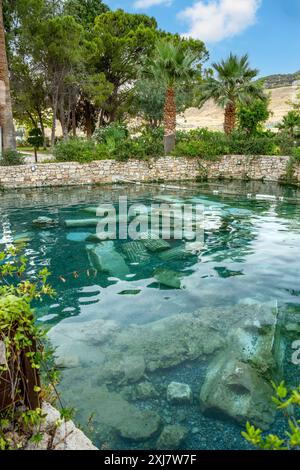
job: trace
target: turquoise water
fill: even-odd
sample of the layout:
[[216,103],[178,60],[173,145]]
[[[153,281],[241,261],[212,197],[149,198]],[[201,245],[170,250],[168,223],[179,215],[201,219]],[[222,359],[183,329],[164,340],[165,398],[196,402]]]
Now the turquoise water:
[[[111,449],[159,448],[157,441],[164,426],[180,426],[184,436],[175,446],[184,449],[247,449],[241,434],[241,418],[218,409],[217,402],[222,396],[228,410],[234,407],[229,404],[228,387],[215,396],[215,403],[203,404],[203,389],[208,375],[221,354],[229,364],[231,357],[254,369],[260,379],[265,381],[282,376],[293,386],[299,381],[299,366],[292,364],[292,344],[300,335],[299,323],[300,303],[299,273],[300,259],[300,194],[293,188],[255,183],[183,185],[177,189],[167,189],[161,186],[113,186],[9,192],[1,194],[0,227],[0,244],[4,246],[23,238],[25,253],[29,260],[29,275],[33,277],[40,268],[47,266],[52,273],[50,282],[57,292],[57,298],[36,305],[37,322],[50,328],[49,339],[57,349],[57,360],[62,369],[60,392],[64,405],[76,408],[76,420],[99,447]],[[148,206],[153,202],[198,203],[205,206],[205,227],[204,247],[196,254],[186,253],[185,241],[170,240],[170,249],[160,253],[145,249],[144,256],[136,262],[126,256],[125,241],[109,242],[105,249],[110,268],[100,272],[91,253],[102,245],[86,239],[96,231],[94,227],[66,228],[66,219],[85,219],[95,217],[85,210],[104,202],[117,203],[119,195],[128,195],[129,203],[142,203]],[[238,342],[247,334],[251,344],[260,344],[261,334],[256,324],[265,321],[273,337],[271,352],[277,367],[263,367],[247,356]],[[191,388],[192,399],[175,403],[167,399],[167,387],[173,381],[186,384]],[[57,226],[41,229],[31,223],[41,215],[55,219]],[[283,421],[280,416],[270,427],[271,431],[282,432]],[[163,255],[177,246],[177,255],[170,259]],[[255,194],[275,195],[277,199],[255,198]],[[269,315],[275,315],[277,321],[269,326]],[[265,345],[269,339],[269,330],[263,339]],[[240,392],[232,387],[233,398]],[[213,388],[219,387],[217,380]]]

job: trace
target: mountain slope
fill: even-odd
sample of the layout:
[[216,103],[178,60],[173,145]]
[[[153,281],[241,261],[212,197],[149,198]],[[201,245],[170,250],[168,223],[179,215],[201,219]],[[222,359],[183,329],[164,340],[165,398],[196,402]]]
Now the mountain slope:
[[[296,79],[299,75],[299,72],[294,74],[280,75],[276,75],[264,78],[267,91],[270,95],[270,109],[272,114],[266,125],[266,127],[276,130],[276,126],[282,119],[285,114],[292,109],[291,102],[295,101],[297,96],[298,86]],[[205,127],[211,130],[223,130],[224,111],[220,108],[212,101],[208,101],[201,109],[193,108],[189,108],[181,115],[177,117],[178,129],[191,129],[199,127]]]

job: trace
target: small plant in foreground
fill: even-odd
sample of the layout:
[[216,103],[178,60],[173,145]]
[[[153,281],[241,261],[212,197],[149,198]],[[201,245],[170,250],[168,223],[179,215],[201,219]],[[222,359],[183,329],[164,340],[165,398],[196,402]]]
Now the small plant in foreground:
[[300,450],[300,421],[297,417],[297,414],[300,408],[300,386],[289,393],[283,381],[279,385],[273,384],[276,394],[273,398],[273,401],[276,405],[278,410],[284,411],[288,421],[288,429],[285,433],[285,436],[281,438],[273,434],[263,436],[263,430],[256,428],[248,422],[246,426],[246,432],[242,432],[242,436],[250,443],[254,446],[263,450]]
[[3,153],[2,158],[0,158],[0,165],[3,166],[15,166],[24,164],[24,159],[22,155],[18,152],[14,150],[5,150]]
[[[40,398],[33,401],[39,403],[43,391],[36,380],[33,390],[29,392],[30,385],[23,367],[24,360],[29,364],[32,372],[39,371],[44,358],[44,349],[40,343],[45,333],[35,323],[33,312],[31,306],[32,300],[40,300],[44,295],[54,296],[54,290],[46,283],[50,274],[46,268],[36,274],[35,283],[25,278],[27,259],[14,248],[10,247],[6,252],[0,252],[0,340],[4,348],[4,353],[2,363],[0,367],[0,381],[4,380],[10,388],[10,400],[4,409],[0,413],[0,449],[20,448],[24,446],[24,439],[38,438],[39,430],[44,417],[40,408],[33,409],[28,403],[28,398],[31,393],[35,394]],[[3,396],[7,400],[7,394]],[[31,395],[31,405],[33,399]]]

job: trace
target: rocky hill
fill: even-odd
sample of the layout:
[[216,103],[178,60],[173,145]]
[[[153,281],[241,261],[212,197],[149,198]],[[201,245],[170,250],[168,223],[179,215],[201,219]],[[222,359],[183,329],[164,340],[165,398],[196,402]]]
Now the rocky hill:
[[[266,88],[270,96],[270,109],[272,113],[266,125],[268,128],[276,130],[277,125],[288,111],[292,109],[291,102],[296,101],[297,94],[299,90],[299,82],[296,81],[300,73],[298,72],[294,74],[280,75],[275,75],[264,78]],[[205,127],[211,130],[223,130],[224,111],[216,105],[213,101],[208,101],[201,109],[193,108],[189,108],[181,115],[177,117],[178,129],[186,130],[201,127]]]
[[282,74],[272,75],[265,77],[261,78],[264,82],[265,86],[265,88],[270,89],[282,87],[286,87],[291,86],[295,84],[295,82],[300,80],[300,71],[297,72],[293,74]]

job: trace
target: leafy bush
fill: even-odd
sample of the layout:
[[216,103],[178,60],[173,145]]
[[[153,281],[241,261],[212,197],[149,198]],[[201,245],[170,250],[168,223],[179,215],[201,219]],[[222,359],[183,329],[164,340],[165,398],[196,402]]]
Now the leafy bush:
[[293,149],[293,156],[296,161],[300,163],[300,147],[297,147]]
[[67,140],[63,140],[57,143],[54,149],[53,153],[57,161],[62,162],[66,162],[75,161],[81,163],[88,163],[96,159],[96,145],[94,141],[85,139],[75,138]]
[[234,132],[229,138],[230,153],[240,155],[274,155],[280,153],[280,149],[278,149],[278,146],[274,136],[266,135],[263,134],[254,136],[247,136],[243,133],[239,132]]
[[238,117],[239,129],[244,132],[248,135],[255,135],[262,129],[263,125],[268,119],[271,113],[269,110],[269,99],[255,99],[252,103],[245,106],[241,106],[238,111]]
[[265,132],[258,132],[254,135],[249,135],[239,131],[235,131],[230,135],[226,135],[221,132],[213,132],[206,129],[197,129],[186,133],[182,132],[177,133],[177,143],[173,154],[177,156],[200,157],[213,160],[219,156],[227,154],[246,155],[292,155],[294,147],[294,142],[286,135],[276,134],[269,131]]
[[112,145],[113,141],[116,145],[116,143],[128,137],[129,133],[126,125],[121,123],[112,123],[109,125],[104,127],[100,127],[95,130],[93,137],[96,142],[100,144],[108,144]]
[[285,436],[280,437],[270,434],[264,437],[261,429],[257,429],[248,422],[246,426],[246,432],[242,432],[243,437],[256,448],[267,450],[299,450],[300,446],[300,420],[295,415],[295,408],[299,408],[300,404],[300,385],[297,389],[293,390],[289,393],[283,381],[278,387],[273,383],[276,394],[272,401],[277,405],[277,409],[283,411],[288,421],[288,431],[285,432]]
[[60,162],[75,161],[81,163],[88,163],[95,160],[109,159],[124,160],[131,158],[139,158],[143,159],[149,157],[163,155],[163,129],[143,129],[137,136],[130,136],[125,126],[121,125],[115,126],[108,126],[102,129],[98,129],[94,135],[94,138],[89,140],[76,138],[58,142],[55,147],[53,152],[56,160]]
[[0,165],[3,166],[13,166],[20,165],[24,164],[24,158],[18,151],[12,150],[5,150],[3,153],[2,157],[0,160]]

